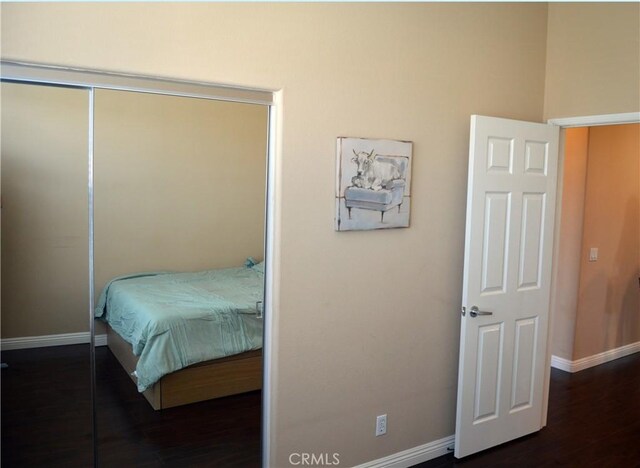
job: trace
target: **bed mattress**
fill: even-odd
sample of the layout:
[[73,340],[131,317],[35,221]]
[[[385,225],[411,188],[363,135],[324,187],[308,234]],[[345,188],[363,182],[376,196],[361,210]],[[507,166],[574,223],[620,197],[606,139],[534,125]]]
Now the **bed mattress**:
[[139,357],[135,373],[139,392],[143,392],[165,375],[193,364],[262,348],[262,319],[256,316],[256,303],[263,298],[264,275],[260,264],[249,267],[229,268],[190,273],[153,272],[118,277],[109,282],[102,292],[94,315],[110,324],[108,325],[132,346],[133,353]]

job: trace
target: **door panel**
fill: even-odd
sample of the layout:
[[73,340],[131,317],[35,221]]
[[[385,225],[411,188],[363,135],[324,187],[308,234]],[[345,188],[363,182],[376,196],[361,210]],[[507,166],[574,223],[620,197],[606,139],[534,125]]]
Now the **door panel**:
[[[471,129],[464,277],[462,305],[466,311],[462,318],[455,456],[462,457],[538,430],[541,426],[545,359],[549,302],[559,129],[553,126],[473,115]],[[475,305],[483,315],[472,316],[469,311]]]
[[488,173],[512,172],[513,160],[513,139],[509,139],[490,137],[488,140],[488,155],[487,159],[488,163]]
[[525,173],[530,174],[547,175],[548,149],[548,142],[525,141]]
[[493,324],[479,328],[478,355],[478,368],[476,386],[477,389],[476,396],[474,416],[474,423],[486,421],[497,417],[500,375],[499,374],[501,369],[500,360],[502,353],[502,348],[503,328],[502,324]]
[[529,318],[516,321],[515,340],[515,348],[512,395],[510,411],[513,412],[530,407],[533,397],[533,388],[534,377],[533,372],[535,368],[537,327],[537,318]]
[[485,203],[485,220],[482,268],[482,294],[492,294],[501,293],[505,291],[507,247],[507,242],[509,219],[510,193],[487,193]]
[[543,239],[542,235],[544,218],[544,211],[546,194],[542,193],[528,193],[523,195],[523,207],[521,237],[520,243],[521,247],[520,256],[518,290],[521,291],[527,288],[539,288],[540,284],[540,268],[542,260],[541,254],[543,253],[541,242]]

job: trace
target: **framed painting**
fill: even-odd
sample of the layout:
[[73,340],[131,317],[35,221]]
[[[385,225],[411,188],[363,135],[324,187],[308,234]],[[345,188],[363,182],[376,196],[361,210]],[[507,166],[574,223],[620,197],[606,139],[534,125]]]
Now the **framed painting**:
[[395,140],[340,137],[337,140],[337,170],[335,227],[337,231],[383,229],[409,227],[411,199],[411,180],[412,142]]

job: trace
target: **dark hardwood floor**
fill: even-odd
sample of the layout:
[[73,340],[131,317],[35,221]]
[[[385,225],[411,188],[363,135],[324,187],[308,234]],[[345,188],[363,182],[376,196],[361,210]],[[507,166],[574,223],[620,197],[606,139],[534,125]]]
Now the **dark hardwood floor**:
[[[96,357],[98,461],[100,467],[260,467],[261,392],[254,392],[155,412],[135,388],[129,377],[106,347],[97,347]],[[88,345],[69,346],[2,352],[2,360],[11,367],[2,370],[2,467],[89,467],[93,464]]]
[[51,348],[42,348],[2,352],[1,359],[10,366],[1,370],[1,455],[2,467],[89,467],[92,463],[92,446],[89,345],[76,345]]
[[[98,372],[98,458],[100,467],[258,467],[260,463],[260,391],[156,412],[136,391],[129,378],[105,346],[96,349]],[[640,353],[573,374],[552,369],[548,426],[540,432],[461,460],[449,455],[418,465],[419,468],[482,467],[640,467]],[[2,467],[88,467],[92,465],[92,442],[88,345],[69,346],[2,352],[2,360],[11,367],[2,370]]]
[[539,432],[457,461],[451,454],[417,465],[420,468],[439,468],[463,466],[467,468],[484,467],[568,467],[629,468],[640,467],[640,352],[620,359],[572,374],[552,369],[547,426]]

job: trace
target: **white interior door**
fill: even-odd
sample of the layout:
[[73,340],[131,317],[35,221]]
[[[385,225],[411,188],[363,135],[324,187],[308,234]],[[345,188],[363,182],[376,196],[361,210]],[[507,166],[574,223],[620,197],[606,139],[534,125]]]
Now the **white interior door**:
[[542,418],[555,208],[559,127],[549,125],[472,115],[471,128],[463,291],[455,448],[455,457],[460,458],[536,431],[542,427]]

